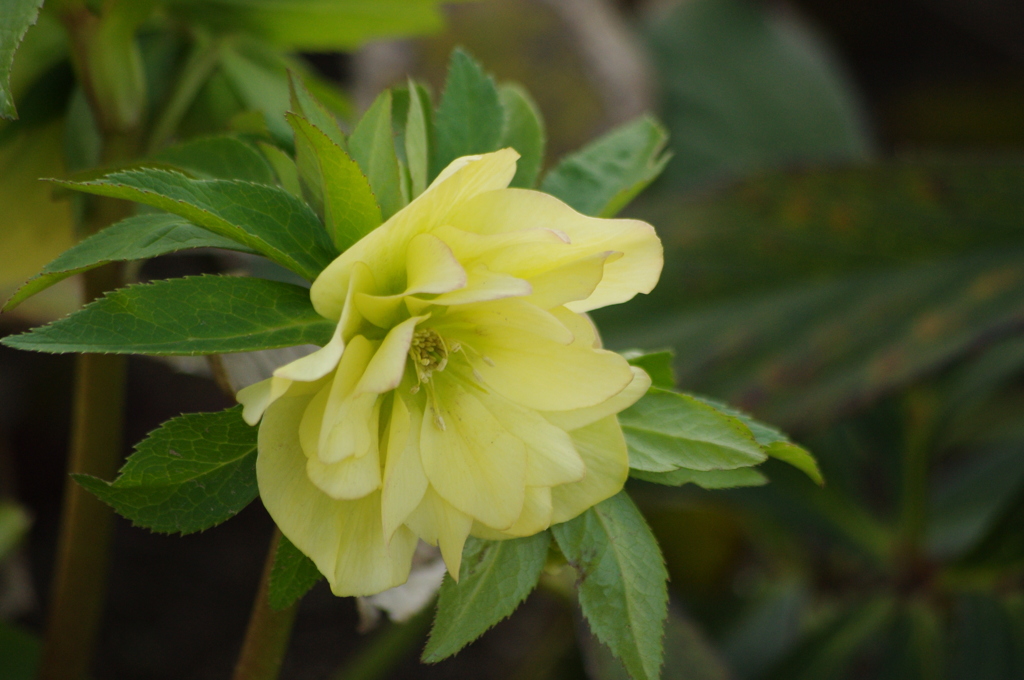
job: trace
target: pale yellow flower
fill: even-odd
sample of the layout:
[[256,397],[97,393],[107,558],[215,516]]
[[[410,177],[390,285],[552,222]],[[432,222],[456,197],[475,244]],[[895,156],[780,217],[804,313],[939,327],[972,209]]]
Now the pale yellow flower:
[[317,352],[277,369],[273,377],[239,392],[247,422],[260,425],[257,470],[261,499],[285,536],[314,561],[338,595],[370,595],[405,582],[418,538],[439,546],[450,573],[457,577],[466,536],[499,539],[531,535],[575,516],[621,490],[628,473],[627,448],[615,414],[635,402],[651,385],[648,376],[617,354],[603,350],[585,311],[628,300],[654,287],[662,267],[662,247],[651,225],[635,220],[590,218],[541,192],[506,188],[515,173],[516,152],[507,150],[455,160],[425,192],[331,263],[311,286],[311,301],[319,314],[339,321],[333,339]]

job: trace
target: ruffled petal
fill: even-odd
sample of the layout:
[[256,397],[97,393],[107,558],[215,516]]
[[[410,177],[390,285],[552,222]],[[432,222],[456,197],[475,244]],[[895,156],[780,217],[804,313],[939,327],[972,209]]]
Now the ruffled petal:
[[306,459],[298,439],[299,422],[312,396],[306,396],[281,398],[268,408],[259,431],[259,451],[256,468],[261,497],[266,508],[285,536],[301,551],[311,558],[330,583],[333,592],[340,596],[369,595],[403,583],[408,577],[417,537],[410,531],[400,527],[389,545],[385,545],[380,516],[380,494],[374,493],[357,501],[341,501],[330,498],[310,481],[306,472]]
[[632,405],[647,393],[652,383],[647,373],[640,368],[632,366],[633,380],[624,390],[598,405],[581,409],[543,412],[542,415],[551,423],[567,431],[575,430],[588,425],[607,416],[619,413]]
[[545,487],[527,487],[523,510],[519,518],[511,527],[503,531],[497,531],[479,523],[475,523],[471,532],[474,536],[488,540],[501,540],[520,537],[531,536],[548,528],[551,523],[553,506],[552,499],[552,489]]
[[416,408],[410,409],[402,398],[395,395],[390,422],[382,492],[382,514],[385,537],[389,540],[397,529],[419,505],[428,487],[428,482],[420,459],[419,435],[424,413]]
[[459,577],[463,547],[473,525],[473,519],[445,501],[433,488],[428,487],[421,501],[414,512],[408,517],[407,524],[420,539],[428,543],[439,547],[449,573],[457,581]]
[[586,464],[586,475],[581,481],[552,488],[553,511],[551,521],[553,525],[574,518],[588,508],[612,496],[622,489],[629,474],[628,452],[622,431],[615,416],[608,416],[589,425],[571,432],[574,444]]

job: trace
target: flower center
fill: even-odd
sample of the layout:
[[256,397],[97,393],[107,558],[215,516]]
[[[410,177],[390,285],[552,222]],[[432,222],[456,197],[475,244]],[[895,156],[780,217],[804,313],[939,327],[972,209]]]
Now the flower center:
[[415,332],[411,342],[409,354],[417,375],[417,384],[410,390],[413,394],[417,393],[422,385],[426,385],[428,396],[434,415],[434,421],[439,429],[444,430],[445,426],[430,380],[433,374],[444,370],[447,366],[450,354],[461,350],[461,346],[458,342],[448,345],[438,333],[431,329],[423,329]]

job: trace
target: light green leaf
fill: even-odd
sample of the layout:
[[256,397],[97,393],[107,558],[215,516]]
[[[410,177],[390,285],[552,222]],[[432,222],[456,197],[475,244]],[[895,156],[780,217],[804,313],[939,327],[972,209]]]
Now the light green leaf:
[[288,72],[291,108],[292,112],[301,116],[327,136],[334,144],[343,149],[345,148],[345,137],[335,117],[309,90],[304,82],[293,72]]
[[643,116],[612,131],[578,151],[565,157],[545,177],[541,185],[542,190],[557,197],[581,213],[602,217],[614,216],[662,172],[670,156],[662,153],[668,138],[662,126],[650,116]]
[[228,135],[221,135],[191,140],[165,149],[152,156],[153,160],[178,167],[199,179],[212,179],[239,180],[270,185],[275,184],[275,175],[272,168],[258,150],[249,143],[237,137]]
[[269,583],[268,601],[272,610],[282,610],[292,606],[323,578],[313,562],[286,538],[281,535],[276,550]]
[[428,185],[429,180],[431,143],[430,132],[433,128],[430,97],[425,88],[415,82],[410,78],[408,82],[409,104],[406,121],[404,140],[406,159],[411,181],[411,194],[413,198],[422,193]]
[[520,154],[515,175],[510,183],[510,187],[533,188],[535,184],[544,160],[546,137],[543,120],[536,104],[524,88],[516,84],[503,84],[499,89],[499,97],[504,113],[504,125],[499,148],[512,147]]
[[193,180],[177,172],[155,169],[145,169],[111,174],[100,180],[80,183],[57,181],[59,185],[83,192],[135,201],[178,215],[217,234],[241,243],[309,280],[313,280],[336,256],[336,252],[320,222],[307,205],[282,188],[229,180]]
[[465,545],[458,584],[446,575],[440,591],[437,612],[429,639],[422,655],[422,661],[433,663],[453,655],[512,613],[536,586],[545,563],[550,542],[550,533],[542,532],[529,537],[500,541],[487,541],[470,537]]
[[712,470],[704,471],[682,468],[665,472],[651,472],[640,470],[631,470],[630,477],[645,481],[670,486],[681,486],[690,482],[706,489],[718,489],[744,487],[761,486],[769,482],[764,474],[751,467],[744,467],[727,470]]
[[310,172],[315,175],[306,183],[318,185],[307,190],[312,192],[320,190],[326,227],[338,251],[342,252],[382,223],[381,211],[375,199],[368,180],[354,161],[320,129],[308,121],[290,112],[286,116],[296,135],[296,145],[300,178],[305,178]]
[[629,447],[631,468],[651,472],[667,472],[683,467],[695,470],[716,470],[740,468],[760,464],[767,457],[747,427],[737,419],[722,413],[692,397],[652,387],[649,392],[635,404],[618,415]]
[[772,457],[790,464],[803,472],[819,485],[824,485],[824,479],[816,461],[808,451],[790,442],[776,442],[765,447],[765,451]]
[[258,496],[255,469],[258,430],[242,421],[240,405],[221,412],[186,414],[167,421],[136,446],[114,482],[109,482],[87,475],[73,475],[76,481],[135,524],[162,533],[192,533],[210,528],[237,514]]
[[350,51],[372,40],[430,33],[443,28],[443,17],[438,8],[439,0],[294,0],[167,0],[170,10],[191,24],[197,23],[228,33],[243,32],[257,36],[283,48],[305,51]]
[[640,350],[628,350],[621,353],[631,364],[641,368],[651,377],[653,386],[668,389],[672,389],[675,385],[675,379],[672,364],[674,353],[671,349],[647,353]]
[[499,149],[504,125],[504,113],[494,81],[470,55],[460,48],[456,48],[451,55],[445,87],[435,115],[435,133],[436,147],[431,166],[431,176],[435,177],[452,161],[459,157],[490,152]]
[[658,678],[662,660],[663,623],[667,615],[667,574],[657,542],[639,511],[624,491],[591,508],[575,519],[553,526],[551,530],[563,554],[579,573],[578,588],[580,605],[593,633],[621,660],[634,680],[653,680]]
[[266,142],[258,141],[257,145],[273,169],[279,184],[287,191],[298,198],[303,199],[303,195],[296,163],[292,158],[278,147]]
[[11,89],[10,74],[14,59],[15,53],[25,34],[36,22],[43,0],[0,0],[0,15],[4,16],[0,24],[0,118],[17,119],[17,114]]
[[26,299],[68,277],[114,261],[141,260],[191,248],[211,247],[246,252],[255,252],[234,241],[224,238],[192,224],[174,215],[160,214],[147,214],[127,218],[85,239],[63,253],[43,268],[41,272],[23,285],[4,305],[3,311],[9,311]]
[[336,324],[318,315],[310,304],[308,289],[282,282],[246,277],[204,276],[165,280],[131,286],[111,292],[69,316],[23,334],[3,338],[1,342],[9,347],[44,352],[127,353],[165,355],[192,355],[252,351],[306,344],[327,344]]
[[392,130],[392,103],[391,92],[387,90],[378,96],[359,122],[349,139],[349,152],[367,177],[385,220],[399,210],[403,205],[400,185],[399,170]]
[[291,140],[290,131],[284,119],[284,113],[289,109],[290,95],[286,67],[281,57],[262,45],[249,41],[236,43],[231,47],[222,47],[220,57],[220,70],[244,109],[262,112],[267,129],[278,144],[290,148]]

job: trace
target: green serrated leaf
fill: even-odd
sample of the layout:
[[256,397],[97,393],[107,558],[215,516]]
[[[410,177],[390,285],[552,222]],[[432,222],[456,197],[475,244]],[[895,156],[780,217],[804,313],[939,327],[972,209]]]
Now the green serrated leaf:
[[350,155],[356,161],[368,180],[381,210],[382,217],[386,220],[403,206],[400,184],[399,169],[392,129],[392,101],[391,92],[387,90],[380,94],[356,126],[348,142]]
[[690,482],[706,489],[717,489],[760,486],[766,484],[768,480],[763,473],[751,467],[744,467],[727,470],[714,470],[702,471],[683,468],[666,472],[651,472],[640,470],[631,470],[630,475],[634,479],[670,486],[681,486]]
[[215,179],[238,180],[270,185],[275,184],[275,175],[273,169],[256,148],[249,143],[229,134],[191,140],[165,149],[152,156],[153,160],[180,168],[198,179]]
[[765,451],[772,457],[790,464],[803,472],[819,485],[824,485],[824,479],[815,459],[808,451],[790,442],[775,442],[765,447]]
[[112,173],[99,181],[77,183],[58,181],[59,185],[83,192],[135,201],[178,215],[221,236],[237,241],[309,280],[313,280],[337,254],[328,236],[316,216],[305,203],[281,188],[238,181],[216,180],[193,180],[179,173],[156,169]]
[[653,680],[659,677],[663,651],[663,627],[667,614],[667,573],[658,544],[639,511],[625,492],[620,492],[570,521],[552,526],[551,530],[563,554],[579,573],[578,589],[580,605],[593,633],[621,660],[634,680]]
[[675,353],[671,350],[665,350],[647,353],[637,350],[629,350],[622,353],[630,364],[642,368],[651,377],[653,386],[668,389],[675,388],[675,378],[672,364]]
[[516,173],[510,184],[510,187],[533,188],[543,164],[546,141],[543,119],[536,104],[524,88],[516,84],[503,84],[499,89],[499,97],[504,113],[504,125],[499,148],[512,147],[520,154]]
[[435,177],[452,161],[461,156],[485,153],[497,150],[501,141],[504,124],[504,113],[494,81],[470,55],[461,48],[456,48],[451,55],[445,87],[434,118],[436,147],[431,164],[431,176]]
[[547,531],[529,537],[500,541],[487,541],[470,537],[465,545],[458,584],[446,575],[440,590],[437,615],[421,660],[431,663],[437,662],[456,653],[513,612],[536,586],[547,557],[550,535]]
[[25,34],[36,22],[43,0],[1,0],[0,7],[3,19],[0,23],[0,118],[16,119],[17,115],[10,83],[10,75],[15,53]]
[[43,268],[41,272],[23,285],[4,305],[3,311],[9,311],[31,296],[71,276],[114,261],[140,260],[192,248],[212,247],[254,253],[246,247],[196,226],[174,215],[160,214],[147,214],[127,218],[85,239],[63,253]]
[[667,472],[683,467],[695,470],[712,470],[731,469],[756,465],[764,461],[767,456],[746,426],[736,418],[724,414],[693,397],[652,387],[649,392],[635,404],[618,415],[629,449],[631,468],[651,472]]
[[412,199],[422,193],[428,185],[430,168],[430,153],[432,145],[430,135],[433,125],[430,97],[425,88],[409,78],[408,83],[410,98],[405,127],[404,141],[406,161],[410,177]]
[[612,131],[578,151],[565,157],[545,177],[541,185],[542,190],[559,198],[581,213],[602,217],[613,217],[661,173],[670,157],[662,153],[668,138],[664,129],[654,118],[645,115]]
[[334,144],[343,149],[345,148],[345,137],[334,115],[319,101],[314,97],[305,84],[295,73],[288,71],[290,98],[292,111],[308,121],[328,137]]
[[325,225],[337,250],[341,253],[382,223],[382,216],[367,178],[352,159],[320,129],[308,121],[290,112],[286,116],[296,135],[296,146],[301,178],[308,172],[316,173],[312,181],[318,183],[321,195]]
[[313,562],[286,538],[283,534],[279,539],[276,550],[269,583],[268,601],[272,610],[282,610],[292,606],[323,578]]
[[73,475],[76,481],[135,524],[162,533],[192,533],[210,528],[232,517],[258,496],[255,468],[258,430],[245,423],[241,416],[241,406],[236,406],[221,412],[187,414],[167,421],[136,446],[114,482],[109,482],[87,475]]
[[67,317],[23,334],[2,338],[2,344],[20,349],[45,352],[126,353],[164,355],[190,355],[253,351],[313,343],[322,345],[329,341],[336,323],[319,316],[312,307],[307,289],[283,282],[245,277],[207,275],[159,281],[131,286],[111,292]]
[[278,147],[266,142],[258,141],[257,145],[273,169],[279,184],[287,191],[298,198],[303,200],[303,195],[296,163],[292,158]]

